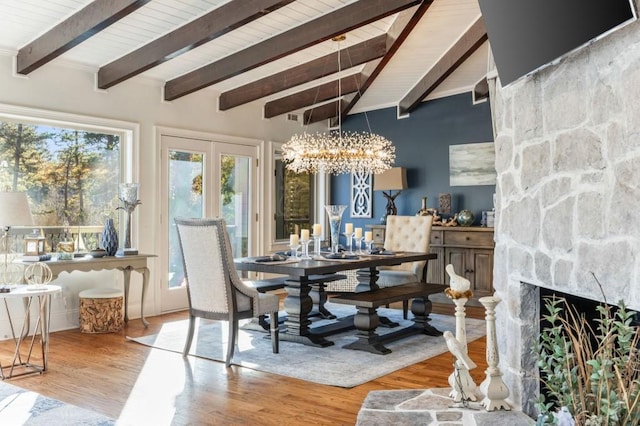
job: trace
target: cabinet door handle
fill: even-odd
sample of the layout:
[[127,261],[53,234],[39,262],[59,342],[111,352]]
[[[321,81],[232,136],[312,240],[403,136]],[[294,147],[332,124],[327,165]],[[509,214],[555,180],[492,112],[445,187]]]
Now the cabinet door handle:
[[470,237],[468,236],[464,238],[468,241],[470,240]]
[[475,271],[472,269],[467,269],[466,268],[465,273],[472,273]]

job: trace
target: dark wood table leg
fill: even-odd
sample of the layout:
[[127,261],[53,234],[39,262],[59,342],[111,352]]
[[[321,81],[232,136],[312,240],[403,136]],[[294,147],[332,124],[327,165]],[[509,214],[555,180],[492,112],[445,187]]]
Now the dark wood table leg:
[[309,294],[311,289],[309,283],[305,281],[305,277],[301,277],[300,280],[289,279],[285,280],[285,288],[287,295],[284,301],[284,308],[287,313],[287,318],[284,323],[285,329],[280,334],[280,340],[289,341],[300,343],[311,346],[325,347],[335,344],[321,336],[315,335],[310,331],[311,320],[308,318],[313,306],[313,301]]
[[379,340],[379,336],[375,331],[379,324],[379,318],[377,314],[376,308],[372,308],[358,307],[358,310],[354,318],[354,324],[357,330],[356,337],[359,339],[354,342],[344,346],[344,348],[348,349],[365,351],[377,354],[383,355],[393,352],[384,346]]
[[[377,282],[379,275],[379,271],[374,267],[370,268],[366,268],[357,270],[356,276],[358,283],[356,287],[356,292],[362,292],[374,290],[378,290],[380,288]],[[383,316],[379,318],[379,322],[380,326],[391,328],[399,327],[400,323],[389,320],[389,318]]]
[[311,290],[310,295],[312,299],[314,307],[312,314],[316,316],[319,316],[324,319],[335,319],[338,317],[331,313],[325,306],[327,299],[327,294],[325,290],[325,283],[319,283],[313,285]]
[[443,333],[428,323],[432,320],[429,317],[432,311],[432,302],[426,297],[414,298],[411,304],[411,309],[413,316],[414,326],[419,329],[421,329],[424,334],[432,336],[441,336]]

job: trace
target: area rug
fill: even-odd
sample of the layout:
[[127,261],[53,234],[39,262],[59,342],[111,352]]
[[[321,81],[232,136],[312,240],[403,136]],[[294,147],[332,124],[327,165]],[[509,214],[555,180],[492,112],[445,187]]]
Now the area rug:
[[94,412],[50,398],[46,397],[34,392],[23,389],[5,382],[0,381],[0,425],[12,426],[23,425],[27,426],[46,425],[57,425],[74,426],[78,425],[89,426],[110,426],[116,424],[115,420]]
[[[258,331],[253,327],[246,327],[241,328],[233,364],[261,371],[300,379],[320,384],[349,388],[362,384],[400,369],[448,351],[444,338],[422,335],[408,337],[385,345],[393,352],[386,355],[377,355],[366,352],[343,349],[344,346],[356,340],[355,330],[327,337],[336,344],[325,348],[312,347],[280,340],[280,354],[273,354],[266,332]],[[190,355],[222,362],[225,356],[227,337],[227,323],[200,320],[195,333]],[[187,333],[188,320],[165,324],[159,334],[129,339],[138,343],[169,351],[182,352]],[[467,318],[466,323],[467,340],[472,341],[484,335],[486,330],[485,321]],[[455,317],[432,314],[430,324],[441,331],[449,330],[455,333]],[[378,309],[379,314],[400,323],[400,326],[409,326],[413,321],[402,319],[402,311],[398,309]],[[340,318],[355,313],[352,307],[328,303],[326,307]],[[378,328],[377,333],[382,335],[396,329]],[[320,326],[326,324],[325,320],[316,321],[312,326]]]

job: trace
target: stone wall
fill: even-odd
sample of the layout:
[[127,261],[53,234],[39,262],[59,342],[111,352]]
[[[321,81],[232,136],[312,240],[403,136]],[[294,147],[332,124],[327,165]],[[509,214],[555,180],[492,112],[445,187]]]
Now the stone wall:
[[[545,287],[594,300],[616,302],[622,298],[634,309],[640,309],[640,290],[637,282],[640,272],[640,179],[640,22],[636,21],[527,78],[505,88],[496,83],[491,95],[495,135],[497,182],[494,288],[503,302],[499,305],[497,324],[501,366],[513,402],[532,415],[531,399],[538,391],[535,358],[530,349],[539,332],[538,287]],[[595,279],[602,284],[602,292]]]

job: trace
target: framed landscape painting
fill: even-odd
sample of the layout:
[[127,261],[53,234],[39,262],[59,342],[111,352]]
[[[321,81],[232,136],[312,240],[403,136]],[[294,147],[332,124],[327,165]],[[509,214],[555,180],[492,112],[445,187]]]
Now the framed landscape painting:
[[494,142],[484,142],[478,143],[455,145],[449,145],[450,181],[450,186],[463,186],[496,185],[495,156]]

